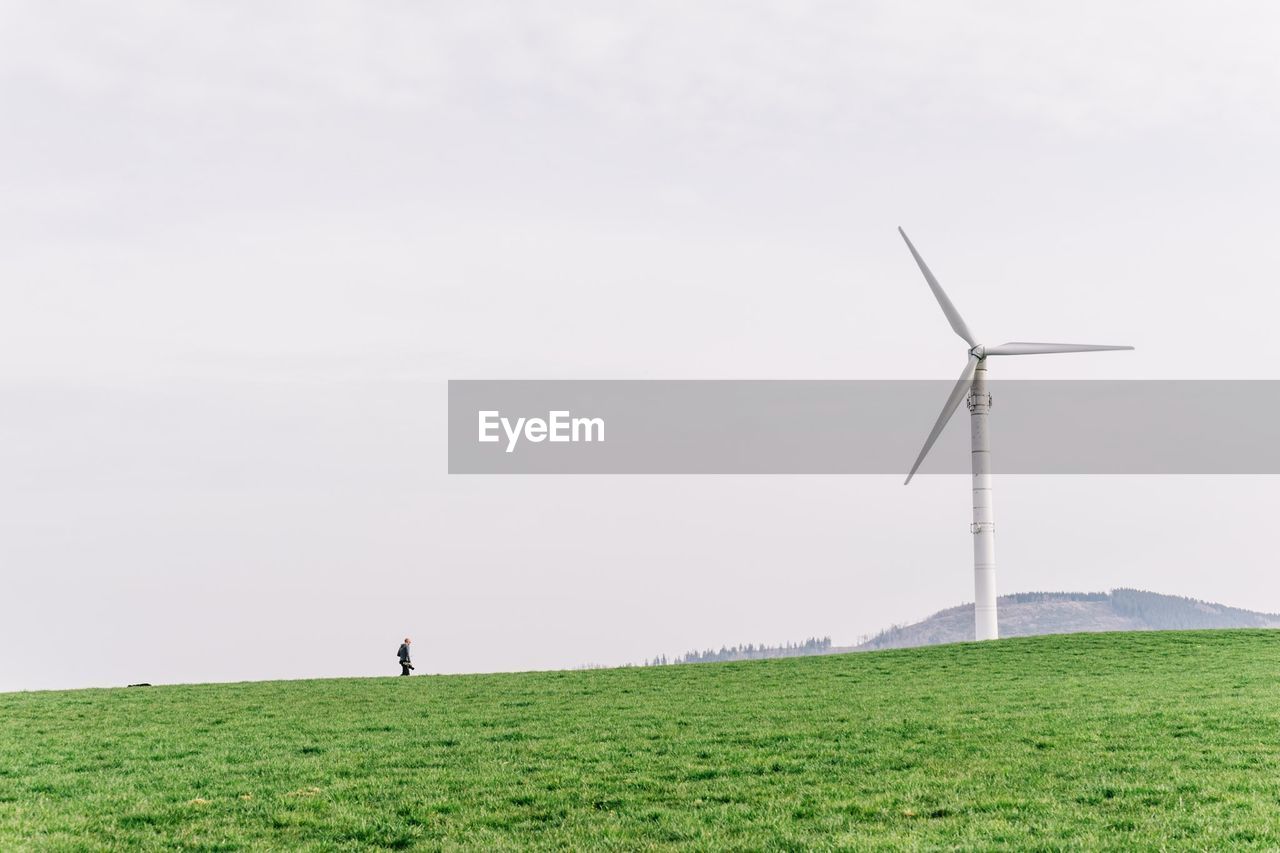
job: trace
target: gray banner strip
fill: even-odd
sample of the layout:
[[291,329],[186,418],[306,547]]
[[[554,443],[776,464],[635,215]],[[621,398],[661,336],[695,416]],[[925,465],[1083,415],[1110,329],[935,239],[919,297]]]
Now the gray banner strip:
[[[448,465],[453,474],[906,474],[952,387],[952,381],[774,381],[452,380],[448,386]],[[991,381],[993,470],[1000,474],[1280,474],[1280,449],[1275,441],[1280,412],[1280,381]],[[963,402],[920,470],[923,475],[969,473],[969,415]]]

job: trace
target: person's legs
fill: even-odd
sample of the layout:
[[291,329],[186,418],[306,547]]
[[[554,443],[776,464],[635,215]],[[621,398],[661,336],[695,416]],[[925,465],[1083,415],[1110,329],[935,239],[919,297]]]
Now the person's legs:
[[410,671],[408,666],[402,662],[402,672],[399,674],[402,676],[406,676],[410,675]]

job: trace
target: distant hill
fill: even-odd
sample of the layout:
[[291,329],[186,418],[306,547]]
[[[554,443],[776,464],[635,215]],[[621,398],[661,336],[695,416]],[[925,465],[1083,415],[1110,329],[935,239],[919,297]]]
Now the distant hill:
[[[1092,632],[1234,628],[1280,628],[1280,615],[1250,611],[1178,596],[1121,588],[1107,593],[1033,592],[1001,596],[998,600],[1000,637],[1008,637]],[[967,604],[940,611],[917,623],[890,627],[863,643],[831,651],[868,650],[915,647],[974,640],[973,604]]]

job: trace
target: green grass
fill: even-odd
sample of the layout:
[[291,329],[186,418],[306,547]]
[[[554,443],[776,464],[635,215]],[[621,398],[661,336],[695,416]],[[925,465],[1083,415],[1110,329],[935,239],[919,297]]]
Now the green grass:
[[960,847],[975,849],[1280,847],[1280,632],[1224,631],[1050,637],[855,655],[675,667],[493,675],[256,683],[0,695],[0,849],[193,848],[569,848],[622,849],[680,846],[745,849]]

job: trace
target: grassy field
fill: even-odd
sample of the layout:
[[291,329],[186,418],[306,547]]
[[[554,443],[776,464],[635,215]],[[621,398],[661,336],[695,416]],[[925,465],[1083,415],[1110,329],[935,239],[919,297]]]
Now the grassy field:
[[0,850],[183,846],[194,849],[475,848],[556,847],[620,849],[685,845],[701,848],[778,849],[897,847],[1039,848],[1280,847],[1280,632],[1226,631],[1049,637],[854,655],[673,667],[494,675],[278,682],[0,695]]

